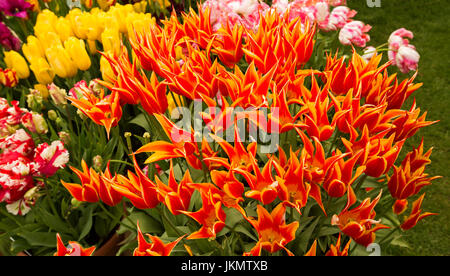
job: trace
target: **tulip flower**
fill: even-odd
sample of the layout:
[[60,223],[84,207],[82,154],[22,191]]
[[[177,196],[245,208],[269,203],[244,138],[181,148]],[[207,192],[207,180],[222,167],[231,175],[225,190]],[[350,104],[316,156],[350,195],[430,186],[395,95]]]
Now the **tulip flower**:
[[19,80],[15,71],[8,69],[1,69],[0,67],[0,84],[7,87],[14,87],[18,84]]
[[157,176],[155,176],[156,186],[157,184],[156,191],[157,191],[159,200],[165,204],[172,214],[177,215],[181,214],[183,212],[188,210],[191,199],[194,189],[188,185],[188,184],[193,182],[188,169],[185,173],[182,180],[178,183],[175,178],[172,161],[171,161],[168,183],[167,185],[162,182]]
[[45,58],[36,58],[38,59],[34,59],[30,66],[31,71],[33,71],[34,75],[39,83],[45,85],[52,83],[55,76],[55,72],[50,66]]
[[77,242],[71,241],[67,242],[70,244],[67,248],[64,244],[59,234],[57,234],[57,252],[53,254],[55,255],[53,256],[92,256],[93,253],[96,249],[96,247],[94,246],[88,248],[84,248]]
[[[358,243],[366,247],[375,241],[375,233],[377,230],[389,228],[389,227],[379,223],[379,221],[373,220],[376,214],[374,209],[381,197],[381,192],[372,202],[369,197],[363,201],[359,206],[349,210],[349,209],[356,201],[356,195],[352,192],[347,192],[347,204],[343,210],[341,211],[339,215],[333,215],[331,222],[334,225],[338,226],[344,234],[350,237]],[[373,223],[376,226],[372,227]]]
[[134,166],[136,174],[135,174],[128,170],[128,177],[126,177],[118,174],[117,181],[111,183],[114,190],[123,196],[129,199],[133,205],[137,208],[142,209],[147,209],[156,207],[159,202],[157,190],[157,185],[149,179],[145,173],[140,169],[135,158],[133,157]]
[[400,167],[394,166],[394,170],[392,175],[387,177],[389,191],[394,198],[400,200],[404,200],[419,193],[424,186],[430,185],[433,180],[440,178],[439,176],[430,177],[428,174],[424,173],[426,165],[431,162],[429,158],[433,149],[428,150],[424,155],[423,150],[423,139],[418,148],[407,154]]
[[360,21],[351,21],[344,25],[344,27],[340,30],[339,35],[339,41],[344,45],[354,45],[360,47],[365,47],[367,42],[370,40],[370,36],[366,33],[372,28],[370,25],[366,25]]
[[351,238],[345,246],[343,250],[341,252],[341,234],[339,234],[338,241],[337,239],[336,245],[330,245],[330,247],[328,251],[326,252],[325,256],[348,256],[348,252],[351,241]]
[[5,58],[4,59],[7,66],[9,68],[17,72],[17,77],[20,79],[25,79],[29,77],[30,73],[28,65],[24,58],[23,59],[22,55],[15,51],[9,51],[4,53]]
[[244,214],[243,208],[238,204],[244,201],[243,195],[244,193],[244,184],[238,181],[233,171],[224,171],[212,170],[210,173],[212,181],[215,185],[208,183],[193,183],[189,185],[203,193],[212,192],[213,199],[221,201],[223,205],[229,208],[234,208],[243,214]]
[[428,212],[422,213],[421,207],[425,194],[421,195],[416,201],[413,202],[411,213],[403,222],[400,227],[401,227],[401,229],[405,231],[410,229],[416,225],[418,221],[419,221],[426,217],[433,215],[439,215],[436,213],[432,213]]
[[53,103],[57,106],[63,106],[67,104],[67,93],[65,90],[58,87],[53,83],[47,86],[49,94],[51,97],[53,101]]
[[103,51],[112,53],[115,56],[119,56],[121,52],[121,41],[119,30],[115,28],[109,28],[107,27],[101,34],[101,40],[103,47]]
[[79,70],[85,71],[89,69],[91,65],[91,61],[89,55],[86,50],[85,44],[83,40],[78,39],[74,37],[70,37],[64,42],[64,46],[68,53],[71,58],[77,66]]
[[70,23],[68,19],[64,17],[59,17],[56,23],[55,28],[55,29],[59,36],[61,41],[64,42],[69,39],[69,38],[74,36]]
[[138,224],[138,233],[137,235],[138,245],[133,252],[133,256],[170,256],[173,249],[184,237],[184,236],[179,237],[174,241],[167,244],[163,243],[163,241],[158,237],[147,234],[151,241],[151,243],[148,243],[145,238]]
[[32,8],[32,5],[24,0],[0,0],[0,11],[4,13],[8,16],[12,16],[22,18],[28,18],[28,16],[27,11]]
[[23,125],[29,130],[33,133],[42,134],[44,134],[48,132],[48,126],[45,120],[41,114],[33,112],[34,113],[28,113],[24,115],[21,119]]
[[104,95],[104,90],[101,90],[98,95],[87,87],[84,87],[83,92],[83,96],[80,100],[73,97],[67,97],[73,103],[71,104],[75,106],[82,112],[97,124],[104,126],[107,132],[108,136],[112,127],[116,126],[120,120],[122,116],[122,107],[120,104],[120,99],[118,93],[114,92],[110,95]]
[[259,201],[264,205],[272,203],[276,198],[278,194],[278,183],[272,175],[271,172],[273,164],[272,158],[270,159],[261,171],[257,165],[256,161],[254,157],[250,156],[251,163],[253,172],[256,175],[250,174],[246,169],[235,168],[234,170],[238,173],[242,174],[246,180],[251,189],[245,192],[245,196]]
[[409,46],[401,46],[398,50],[396,54],[395,60],[395,64],[399,67],[401,72],[403,73],[407,73],[412,70],[417,70],[420,57],[420,56],[417,51],[412,45],[407,45]]
[[56,45],[46,49],[45,53],[48,61],[55,73],[57,75],[62,78],[70,78],[75,76],[77,72],[77,66],[71,58],[67,50],[61,45]]
[[38,38],[35,36],[31,35],[27,37],[27,43],[22,44],[22,50],[25,56],[29,63],[33,63],[34,60],[40,58],[45,58],[45,53],[43,48]]
[[286,244],[294,240],[296,231],[300,224],[296,221],[291,223],[288,226],[285,221],[285,208],[283,204],[280,204],[275,207],[270,214],[262,205],[257,205],[258,220],[251,218],[246,218],[258,233],[259,240],[255,246],[248,252],[244,253],[244,255],[253,256],[260,256],[263,249],[271,253],[276,252],[283,248],[290,256],[294,254],[286,248]]
[[82,171],[70,166],[70,168],[79,178],[82,184],[68,183],[62,180],[60,181],[64,186],[76,200],[84,202],[97,202],[100,200],[109,206],[116,206],[122,199],[122,195],[114,190],[112,186],[117,180],[117,176],[112,176],[109,169],[109,162],[104,172],[97,173],[93,168],[89,168],[83,159],[81,163]]
[[19,38],[11,32],[11,31],[7,26],[7,25],[2,22],[0,22],[0,43],[7,51],[12,50],[19,51],[21,47],[21,42]]
[[[311,187],[311,185],[304,180],[304,170],[305,156],[300,156],[300,160],[291,148],[290,157],[287,164],[287,170],[281,169],[282,172],[280,176],[276,176],[279,186],[279,191],[278,195],[285,205],[295,208],[300,215],[301,213],[300,209],[306,205]],[[278,163],[274,162],[275,166],[278,166]]]
[[225,227],[225,223],[226,215],[222,208],[222,205],[220,201],[214,202],[213,198],[211,193],[201,193],[202,203],[202,208],[195,212],[191,212],[180,210],[180,212],[192,218],[203,226],[197,231],[190,234],[186,239],[200,239],[204,238],[211,239],[215,239],[216,235]]

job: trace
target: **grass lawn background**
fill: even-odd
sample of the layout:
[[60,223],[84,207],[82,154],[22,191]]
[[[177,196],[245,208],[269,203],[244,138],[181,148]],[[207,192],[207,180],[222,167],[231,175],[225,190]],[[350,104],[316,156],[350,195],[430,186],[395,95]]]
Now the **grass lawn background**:
[[[414,82],[422,82],[423,86],[413,94],[403,108],[408,109],[411,105],[414,97],[422,112],[427,111],[427,121],[441,120],[436,124],[422,129],[405,143],[403,153],[399,158],[403,159],[406,151],[418,146],[422,137],[424,138],[424,150],[434,147],[431,157],[432,162],[425,171],[431,175],[439,175],[444,177],[434,181],[432,185],[423,188],[419,194],[426,193],[422,208],[426,212],[440,213],[438,216],[430,216],[421,221],[412,229],[404,233],[404,240],[409,244],[409,248],[394,246],[387,248],[382,248],[382,254],[387,255],[450,255],[449,204],[450,198],[449,174],[450,168],[450,91],[449,87],[450,67],[450,36],[448,32],[450,25],[450,0],[381,0],[381,7],[369,8],[365,0],[348,0],[348,6],[358,12],[354,19],[363,21],[373,27],[370,32],[371,40],[368,45],[377,46],[387,42],[389,35],[398,28],[403,27],[414,32],[414,39],[410,40],[411,44],[415,45],[421,56],[419,64],[419,74]],[[398,78],[402,80],[413,73],[407,75],[400,73],[397,69],[392,72],[399,72]],[[383,61],[387,61],[387,53],[385,52]]]

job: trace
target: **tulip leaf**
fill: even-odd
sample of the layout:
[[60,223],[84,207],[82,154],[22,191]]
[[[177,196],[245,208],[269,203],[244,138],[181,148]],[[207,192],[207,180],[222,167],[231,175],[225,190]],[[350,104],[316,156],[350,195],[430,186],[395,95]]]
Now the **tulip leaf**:
[[298,240],[294,243],[296,250],[297,254],[302,255],[307,251],[308,242],[309,242],[312,235],[319,221],[320,221],[321,217],[316,217],[303,231],[299,232],[297,229],[296,237],[298,237]]
[[92,215],[95,205],[90,205],[82,211],[84,211],[83,214],[80,219],[78,225],[81,226],[80,233],[80,237],[79,235],[78,241],[82,240],[90,231],[92,227],[93,223],[93,217]]
[[[18,235],[23,238],[32,246],[56,247],[56,233],[54,232],[37,232],[21,231]],[[61,235],[61,238],[65,241],[69,239],[71,239],[66,236]]]
[[[160,222],[156,220],[151,216],[143,212],[134,211],[134,212],[129,215],[129,219],[135,223],[134,225],[129,226],[134,228],[138,223],[140,228],[143,233],[157,234],[159,235],[163,233],[164,229]],[[123,223],[130,224],[130,222],[124,219]]]
[[151,132],[151,129],[146,119],[144,114],[142,113],[141,113],[127,123],[132,124],[134,124],[139,126],[145,129],[146,131]]
[[36,207],[39,211],[35,213],[39,214],[40,221],[41,221],[51,229],[52,229],[61,234],[64,233],[69,234],[74,237],[78,235],[74,229],[73,229],[61,219],[57,216],[50,213],[46,210],[40,207]]
[[255,241],[258,241],[258,238],[250,231],[244,226],[242,224],[238,224],[234,229],[235,232],[243,233],[244,234],[250,238]]

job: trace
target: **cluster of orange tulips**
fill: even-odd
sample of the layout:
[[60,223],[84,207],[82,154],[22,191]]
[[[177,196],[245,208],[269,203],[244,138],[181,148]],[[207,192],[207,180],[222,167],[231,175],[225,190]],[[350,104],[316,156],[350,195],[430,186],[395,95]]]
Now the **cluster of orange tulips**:
[[[128,171],[128,175],[113,174],[108,170],[98,173],[82,164],[83,171],[71,168],[81,179],[81,184],[62,182],[77,201],[95,202],[101,201],[110,206],[118,205],[125,197],[137,209],[165,208],[175,217],[186,217],[197,222],[198,228],[193,231],[176,231],[172,242],[166,245],[156,236],[150,236],[152,243],[147,242],[139,229],[137,255],[168,255],[180,240],[186,240],[184,249],[187,254],[196,255],[196,247],[190,241],[201,239],[218,240],[225,233],[236,233],[231,221],[234,217],[257,235],[255,240],[239,237],[242,244],[232,253],[257,256],[283,250],[289,255],[317,255],[319,245],[322,253],[328,255],[348,255],[351,240],[365,247],[377,241],[376,233],[380,230],[389,231],[411,229],[420,219],[433,214],[420,210],[424,194],[412,203],[411,214],[402,220],[383,216],[389,212],[399,216],[407,209],[409,201],[436,178],[425,173],[425,168],[430,162],[431,149],[424,153],[423,142],[402,160],[398,160],[406,140],[420,129],[437,122],[426,120],[426,112],[422,113],[415,103],[404,110],[407,99],[422,85],[414,83],[414,77],[401,81],[387,72],[391,63],[381,64],[382,55],[375,55],[367,62],[356,51],[347,59],[331,52],[326,54],[326,63],[323,68],[310,68],[308,62],[313,54],[316,40],[316,26],[272,12],[265,13],[255,31],[240,25],[227,25],[214,32],[209,19],[209,9],[200,9],[199,14],[193,11],[183,14],[181,20],[174,14],[159,25],[152,25],[150,32],[136,32],[130,40],[133,60],[125,48],[116,56],[106,56],[112,70],[110,77],[98,82],[111,93],[94,93],[87,88],[80,99],[69,98],[77,108],[109,132],[120,121],[124,105],[137,105],[149,121],[154,123],[151,139],[130,156],[136,172]],[[200,116],[212,131],[209,136],[197,140],[195,130],[181,127],[166,114],[175,109],[190,108],[196,100],[208,108],[218,108],[218,114],[204,114]],[[239,123],[249,118],[248,113],[258,113],[267,110],[271,128],[257,122],[248,122],[267,132],[280,134],[276,153],[261,153],[259,142],[241,139],[248,129],[238,127]],[[245,109],[234,121],[220,124],[230,110]],[[304,223],[316,232],[307,240],[308,250],[297,241],[307,232]],[[145,169],[141,169],[138,161],[144,153],[148,154]],[[226,130],[232,131],[234,140],[230,142],[222,138]],[[148,175],[168,163],[170,168],[160,174]],[[324,226],[332,230],[328,238],[318,234]],[[345,239],[348,243],[342,251],[341,244]]]

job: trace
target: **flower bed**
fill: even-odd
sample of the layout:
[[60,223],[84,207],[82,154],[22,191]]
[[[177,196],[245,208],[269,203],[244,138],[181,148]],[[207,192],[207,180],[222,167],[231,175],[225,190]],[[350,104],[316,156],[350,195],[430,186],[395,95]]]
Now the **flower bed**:
[[[31,255],[91,255],[115,233],[125,236],[116,255],[247,255],[367,255],[369,248],[389,244],[424,218],[436,214],[420,210],[425,194],[420,190],[437,178],[425,172],[432,150],[424,148],[424,141],[412,149],[404,149],[404,143],[421,128],[434,124],[416,104],[406,107],[406,100],[422,86],[413,77],[400,80],[401,74],[417,69],[420,56],[412,44],[413,32],[403,28],[393,31],[384,45],[370,47],[370,26],[357,19],[357,12],[348,8],[345,1],[307,0],[285,1],[219,1],[209,0],[191,8],[175,2],[168,5],[163,1],[141,1],[132,5],[99,1],[84,1],[83,6],[71,7],[52,0],[45,4],[13,0],[15,15],[9,7],[1,8],[7,19],[2,31],[5,65],[0,74],[3,96],[0,108],[1,146],[0,176],[2,209],[3,255],[25,251]],[[408,152],[403,160],[398,158],[402,150]]]

